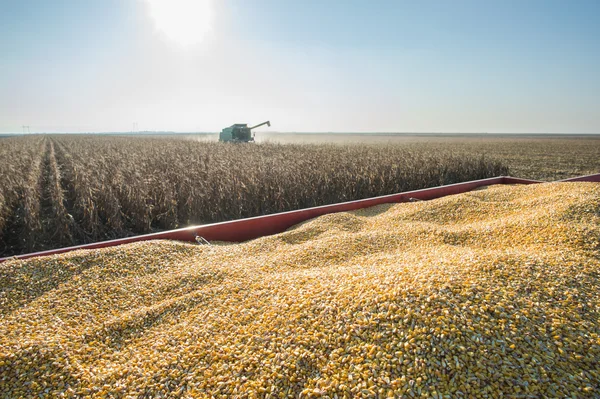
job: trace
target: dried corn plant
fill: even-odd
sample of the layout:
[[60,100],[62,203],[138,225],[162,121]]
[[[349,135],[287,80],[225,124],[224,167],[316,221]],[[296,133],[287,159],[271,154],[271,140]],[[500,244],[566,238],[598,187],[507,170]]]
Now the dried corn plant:
[[45,140],[40,137],[32,137],[28,138],[5,138],[0,141],[0,253],[11,253],[36,249],[41,233],[40,211],[41,165],[45,147]]
[[[21,218],[15,221],[19,237],[17,245],[5,246],[2,255],[115,238],[190,225],[230,220],[399,192],[507,174],[507,166],[496,160],[464,152],[411,148],[399,145],[286,145],[276,144],[238,145],[159,138],[99,136],[56,136],[0,140],[0,151],[4,153],[29,151],[26,162],[12,156],[4,166],[27,163],[0,192],[3,203],[2,221],[18,206],[23,210]],[[16,199],[6,196],[12,190],[22,192]],[[2,176],[10,175],[9,171],[2,170]],[[2,239],[8,239],[5,231]]]

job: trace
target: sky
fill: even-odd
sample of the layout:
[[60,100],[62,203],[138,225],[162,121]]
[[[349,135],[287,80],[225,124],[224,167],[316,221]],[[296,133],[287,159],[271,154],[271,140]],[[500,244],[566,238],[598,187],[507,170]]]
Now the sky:
[[215,132],[234,123],[256,124],[269,119],[275,132],[397,132],[600,133],[600,0],[441,0],[435,1],[361,0],[0,0],[0,133],[21,132],[26,124],[32,132],[180,131],[185,132]]

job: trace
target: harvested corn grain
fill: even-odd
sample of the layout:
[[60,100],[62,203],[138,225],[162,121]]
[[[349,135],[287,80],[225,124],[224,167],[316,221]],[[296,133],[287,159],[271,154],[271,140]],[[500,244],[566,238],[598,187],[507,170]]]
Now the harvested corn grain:
[[331,214],[304,223],[284,233],[236,245],[206,246],[159,241],[0,264],[0,396],[5,397],[33,396],[96,397],[426,397],[430,398],[555,397],[600,397],[600,253],[600,185],[591,183],[557,183],[528,186],[500,186],[432,201],[380,206],[351,213]]

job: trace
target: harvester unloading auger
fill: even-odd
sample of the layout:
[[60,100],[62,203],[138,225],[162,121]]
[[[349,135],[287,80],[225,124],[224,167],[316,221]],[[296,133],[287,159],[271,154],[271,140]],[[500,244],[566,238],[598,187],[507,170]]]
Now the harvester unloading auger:
[[235,124],[222,130],[219,136],[219,141],[226,142],[254,142],[254,136],[251,131],[256,128],[257,128],[266,124],[270,127],[270,121],[267,121],[251,127],[246,126],[248,124]]

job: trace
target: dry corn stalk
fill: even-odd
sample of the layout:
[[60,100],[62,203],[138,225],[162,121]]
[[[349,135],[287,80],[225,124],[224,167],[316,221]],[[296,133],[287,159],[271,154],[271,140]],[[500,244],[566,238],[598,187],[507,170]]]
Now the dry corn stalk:
[[[341,146],[333,145],[286,145],[268,144],[237,146],[214,142],[198,142],[166,136],[162,138],[83,135],[45,135],[0,140],[0,189],[0,195],[6,198],[0,204],[0,257],[32,251],[92,242],[197,224],[223,221],[351,200],[507,174],[508,168],[501,162],[482,155],[477,151],[452,151],[396,145]],[[26,204],[23,210],[24,218],[11,218],[19,202]],[[24,192],[12,200],[11,191]]]

